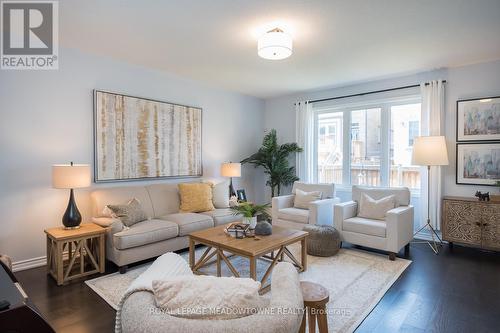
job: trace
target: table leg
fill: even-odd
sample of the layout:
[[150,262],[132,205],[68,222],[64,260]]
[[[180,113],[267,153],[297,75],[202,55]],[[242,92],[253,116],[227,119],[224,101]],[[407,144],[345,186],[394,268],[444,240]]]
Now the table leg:
[[99,239],[99,261],[100,273],[104,273],[105,271],[105,236],[106,235],[102,234]]
[[306,271],[307,269],[307,238],[303,238],[301,241],[301,261],[303,269],[303,271]]
[[299,329],[299,333],[305,333],[306,321],[306,308],[304,308],[304,311],[302,319],[301,325]]
[[316,325],[316,315],[315,310],[314,310],[309,307],[307,309],[308,318],[309,332],[310,333],[315,333]]
[[326,307],[324,304],[323,306],[318,308],[317,320],[318,324],[319,333],[328,333],[328,327],[326,311]]
[[195,264],[195,243],[193,239],[189,238],[189,265],[192,270]]
[[50,273],[52,260],[52,254],[51,241],[49,237],[46,237],[46,244],[47,262],[46,266],[47,268],[47,273]]
[[56,241],[56,267],[57,285],[62,285],[63,283],[63,249],[62,251],[63,246],[63,242],[59,241]]
[[256,257],[250,257],[250,278],[257,280],[256,269]]
[[221,277],[221,260],[220,249],[217,249],[217,258],[216,262],[217,268],[217,277]]

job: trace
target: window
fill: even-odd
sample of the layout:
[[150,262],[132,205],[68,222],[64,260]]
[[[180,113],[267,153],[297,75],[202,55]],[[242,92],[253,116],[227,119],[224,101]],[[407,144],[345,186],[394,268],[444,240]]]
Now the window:
[[317,156],[317,173],[319,179],[330,179],[330,182],[338,183],[342,183],[343,147],[343,112],[333,112],[324,114],[318,116],[317,122],[320,129],[328,128],[328,132],[320,130],[318,137]]
[[419,102],[412,104],[404,104],[390,107],[391,129],[390,170],[390,186],[404,186],[412,189],[416,189],[420,188],[420,167],[411,164],[414,138],[420,135],[420,124],[421,106]]
[[409,138],[408,143],[409,146],[413,146],[414,140],[419,134],[419,121],[413,120],[411,121],[409,121],[408,131],[409,135],[408,133]]
[[351,145],[350,149],[351,153],[350,170],[350,183],[354,185],[365,185],[376,186],[380,185],[380,145],[378,139],[378,128],[380,125],[381,117],[380,119],[381,111],[380,107],[375,109],[355,110],[351,112]]
[[350,105],[315,108],[317,145],[315,149],[317,157],[315,169],[315,177],[318,182],[331,182],[344,185],[393,186],[406,186],[414,190],[420,189],[420,168],[411,164],[413,142],[420,132],[420,123],[421,105],[419,96],[403,98],[370,102],[365,105]]

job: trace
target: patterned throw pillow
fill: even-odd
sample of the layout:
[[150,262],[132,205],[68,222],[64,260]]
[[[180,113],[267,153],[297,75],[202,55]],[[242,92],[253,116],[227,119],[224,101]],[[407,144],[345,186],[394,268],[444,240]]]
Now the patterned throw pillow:
[[181,212],[194,212],[192,213],[200,212],[211,211],[215,209],[212,201],[212,184],[202,183],[182,183],[178,185],[179,191],[181,204],[180,209]]
[[143,210],[139,201],[135,198],[128,202],[128,204],[124,205],[106,205],[113,213],[113,217],[120,219],[125,226],[129,227],[136,223],[147,220],[148,218],[147,214]]

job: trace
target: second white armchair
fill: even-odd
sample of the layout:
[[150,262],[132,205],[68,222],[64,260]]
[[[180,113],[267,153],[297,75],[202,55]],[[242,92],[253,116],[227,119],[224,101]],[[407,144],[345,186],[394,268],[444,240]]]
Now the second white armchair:
[[[333,225],[334,213],[334,204],[340,203],[340,199],[335,196],[335,184],[312,184],[295,182],[292,189],[292,194],[272,198],[272,217],[273,225],[276,225],[301,230],[306,224],[314,224]],[[309,202],[307,209],[299,208],[294,205],[297,190],[308,192],[320,192],[320,199]]]

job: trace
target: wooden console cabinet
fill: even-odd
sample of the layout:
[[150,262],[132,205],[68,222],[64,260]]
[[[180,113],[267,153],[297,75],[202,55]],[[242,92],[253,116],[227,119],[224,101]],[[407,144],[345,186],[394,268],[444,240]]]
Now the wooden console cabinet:
[[442,226],[443,239],[451,243],[455,242],[466,244],[481,248],[500,251],[500,202],[482,202],[474,198],[456,197],[443,197]]

